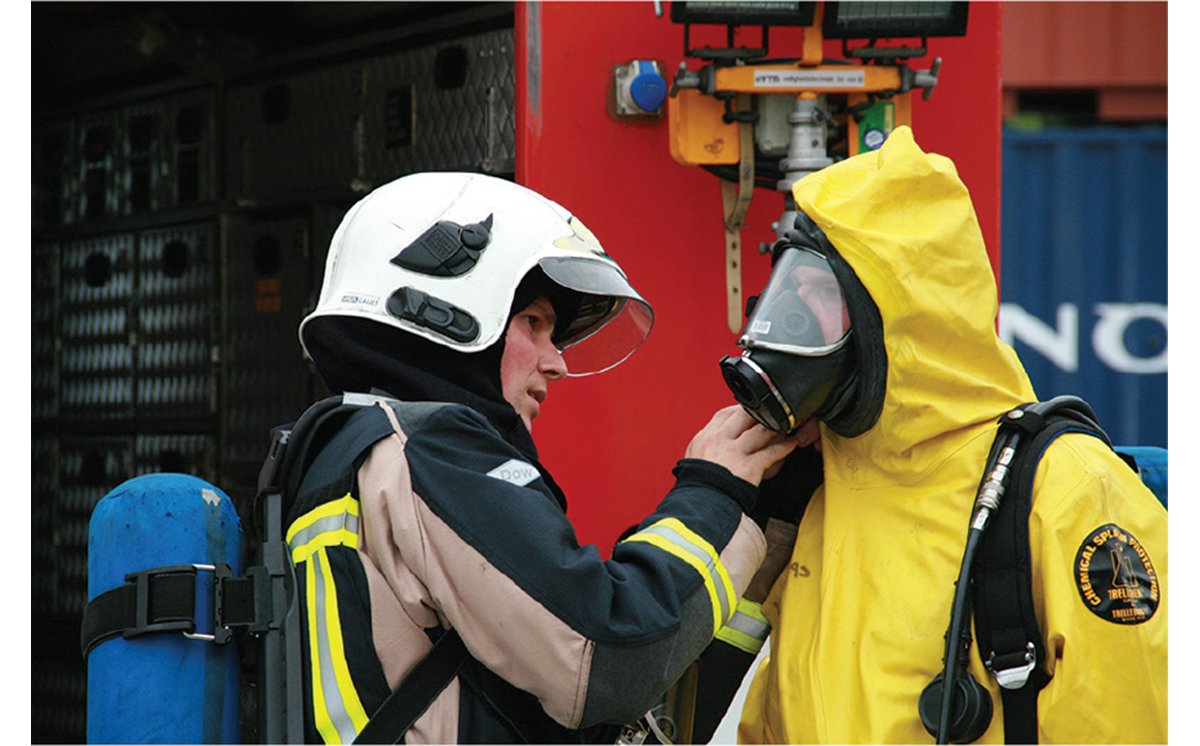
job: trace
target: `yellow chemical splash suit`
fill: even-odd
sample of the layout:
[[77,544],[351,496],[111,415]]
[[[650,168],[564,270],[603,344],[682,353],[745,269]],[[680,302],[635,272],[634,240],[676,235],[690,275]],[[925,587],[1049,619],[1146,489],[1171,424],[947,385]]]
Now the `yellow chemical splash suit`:
[[[943,643],[974,496],[1001,414],[1036,395],[1014,351],[994,333],[998,304],[995,281],[967,190],[948,159],[920,151],[908,128],[899,128],[880,150],[851,158],[801,180],[794,188],[798,209],[812,218],[857,274],[879,308],[887,357],[886,390],[878,423],[860,436],[845,439],[823,424],[821,439],[825,480],[803,516],[790,565],[776,581],[762,609],[772,626],[770,657],[759,667],[738,729],[741,742],[806,743],[931,743],[918,715],[918,697],[943,665]],[[1165,742],[1167,737],[1167,526],[1165,509],[1099,438],[1069,433],[1054,441],[1041,461],[1029,524],[1036,606],[1053,679],[1039,695],[1039,742]],[[1156,593],[1148,619],[1118,602],[1102,614],[1093,611],[1087,593],[1122,591],[1120,577],[1085,589],[1078,566],[1088,547],[1115,553],[1141,581],[1140,594]],[[1004,742],[1000,691],[972,643],[969,672],[992,692],[995,714],[980,743]],[[1115,540],[1101,531],[1112,525],[1122,530]]]

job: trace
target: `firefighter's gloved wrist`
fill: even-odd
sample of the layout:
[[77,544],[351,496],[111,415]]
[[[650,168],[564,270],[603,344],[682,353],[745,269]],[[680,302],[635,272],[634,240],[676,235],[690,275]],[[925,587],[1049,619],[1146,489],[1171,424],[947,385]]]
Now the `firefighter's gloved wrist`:
[[770,623],[762,612],[760,604],[743,598],[732,617],[716,634],[716,639],[752,655],[757,655],[769,635],[771,628]]
[[727,495],[736,501],[745,513],[750,513],[757,502],[759,493],[757,486],[735,475],[725,467],[707,460],[688,458],[683,458],[678,461],[672,472],[677,481],[677,485],[698,484],[713,488]]
[[768,548],[765,556],[743,595],[743,599],[749,602],[760,603],[766,599],[772,587],[791,559],[798,530],[798,526],[771,517],[767,522],[764,532]]

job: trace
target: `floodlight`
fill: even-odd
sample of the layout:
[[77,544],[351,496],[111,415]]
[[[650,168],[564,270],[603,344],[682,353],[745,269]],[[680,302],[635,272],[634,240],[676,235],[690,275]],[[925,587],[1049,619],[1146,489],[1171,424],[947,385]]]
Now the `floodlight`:
[[864,1],[849,2],[824,2],[823,34],[826,39],[861,39],[962,36],[966,33],[968,2],[945,2],[918,0],[909,2]]

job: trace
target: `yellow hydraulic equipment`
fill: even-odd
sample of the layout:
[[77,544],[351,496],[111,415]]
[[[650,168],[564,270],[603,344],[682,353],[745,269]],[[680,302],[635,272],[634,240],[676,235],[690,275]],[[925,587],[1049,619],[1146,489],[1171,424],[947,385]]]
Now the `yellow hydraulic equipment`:
[[[842,158],[880,147],[894,127],[911,124],[912,93],[919,88],[927,100],[937,82],[941,60],[935,58],[929,70],[913,71],[904,60],[925,55],[928,36],[962,36],[966,30],[967,2],[747,2],[671,2],[671,20],[684,26],[685,57],[703,62],[697,71],[682,62],[674,77],[667,102],[671,155],[681,165],[700,166],[721,175],[726,244],[727,314],[730,331],[738,334],[744,316],[740,277],[741,231],[755,186],[772,187],[786,195],[783,215],[773,226],[778,239],[791,227],[796,214],[790,191],[795,181]],[[767,60],[770,26],[799,26],[802,37],[798,58]],[[725,25],[728,46],[690,48],[692,24]],[[761,47],[735,47],[735,30],[744,25],[761,26]],[[826,59],[824,52],[826,38],[841,39],[845,59]],[[879,40],[920,38],[920,46],[880,46]],[[866,40],[866,45],[850,48],[850,39]]]

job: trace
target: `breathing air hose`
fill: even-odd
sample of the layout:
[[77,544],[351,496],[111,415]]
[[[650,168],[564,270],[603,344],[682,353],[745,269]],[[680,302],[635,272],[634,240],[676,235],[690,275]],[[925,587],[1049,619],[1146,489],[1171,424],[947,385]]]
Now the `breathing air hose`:
[[957,680],[960,654],[970,645],[964,643],[964,628],[968,615],[970,579],[975,555],[990,517],[998,508],[1007,486],[1010,465],[1015,455],[1019,436],[1015,433],[1009,435],[994,448],[987,467],[987,478],[980,487],[976,499],[970,527],[958,578],[952,607],[950,627],[947,634],[945,664],[942,680],[941,700],[936,735],[938,744],[949,744],[950,723]]

